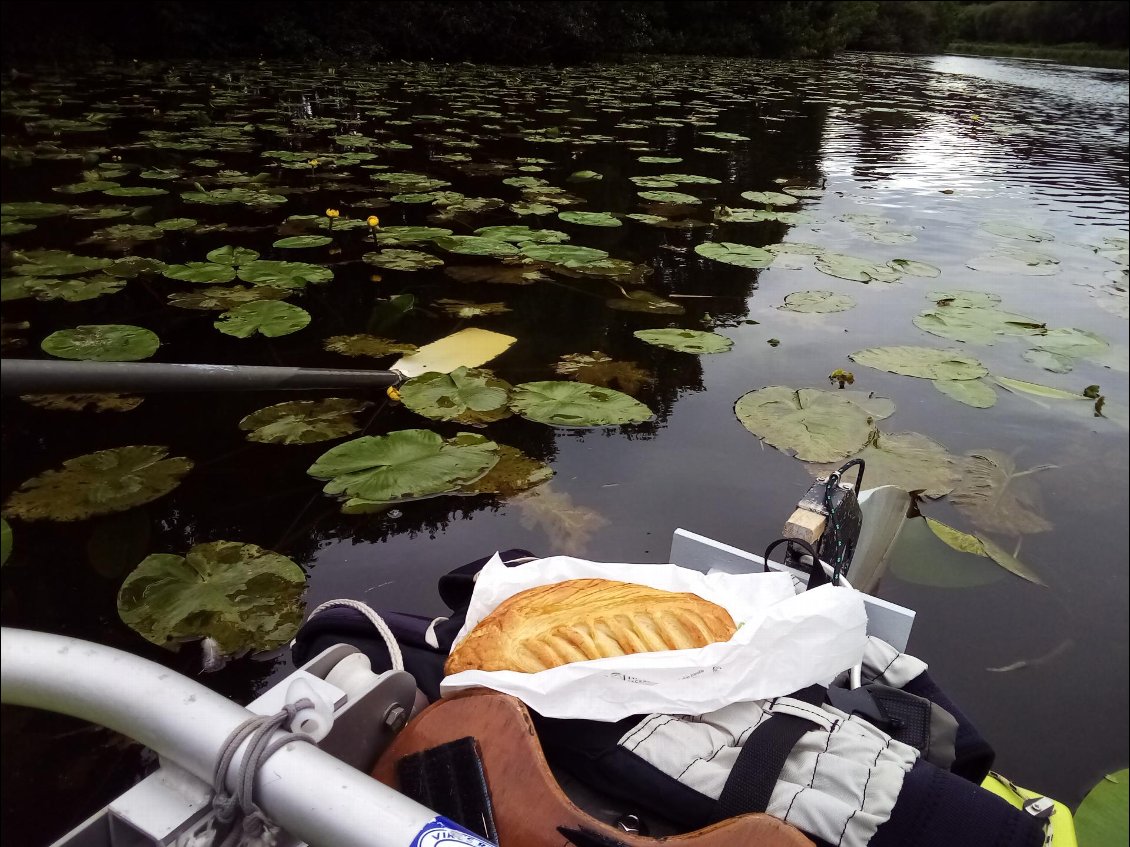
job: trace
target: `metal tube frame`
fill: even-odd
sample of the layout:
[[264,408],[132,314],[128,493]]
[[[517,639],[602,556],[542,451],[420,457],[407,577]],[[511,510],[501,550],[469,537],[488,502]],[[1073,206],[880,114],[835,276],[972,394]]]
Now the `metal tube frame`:
[[[4,627],[0,631],[0,698],[4,703],[39,708],[91,721],[133,738],[209,784],[224,743],[232,729],[254,714],[194,681],[156,663],[116,649],[69,637]],[[291,742],[268,759],[259,770],[255,783],[255,800],[269,818],[293,836],[315,847],[410,847],[422,831],[437,818],[436,813],[308,743]],[[228,788],[232,788],[245,749],[241,747],[228,773]]]

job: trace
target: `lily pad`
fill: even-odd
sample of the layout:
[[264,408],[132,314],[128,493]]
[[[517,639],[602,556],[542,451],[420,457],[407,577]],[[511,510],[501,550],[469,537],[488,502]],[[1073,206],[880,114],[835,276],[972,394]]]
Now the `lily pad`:
[[633,333],[635,337],[650,344],[674,351],[697,354],[708,354],[726,352],[732,348],[734,342],[727,337],[705,331],[669,328],[665,329],[639,330]]
[[119,183],[108,180],[89,180],[55,187],[51,189],[56,192],[68,194],[79,194],[98,191],[103,191],[110,188],[118,187]]
[[551,214],[559,210],[556,206],[540,202],[521,202],[512,204],[509,207],[511,211],[520,216],[533,215],[539,216]]
[[391,432],[387,435],[361,437],[333,448],[321,456],[307,471],[313,477],[329,481],[323,490],[328,494],[343,495],[372,502],[391,503],[454,492],[485,475],[499,460],[498,445],[482,436],[464,432],[447,441],[429,430],[411,429]]
[[671,315],[680,315],[685,314],[685,307],[647,291],[641,290],[626,291],[623,298],[608,299],[605,304],[610,308],[622,311],[629,311]]
[[1034,348],[1023,352],[1021,355],[1024,360],[1053,373],[1067,373],[1073,370],[1075,362],[1073,357],[1039,348]]
[[558,213],[558,218],[564,221],[580,225],[613,228],[622,226],[622,221],[610,212],[596,212],[564,211]]
[[1077,358],[1084,358],[1094,356],[1105,352],[1109,347],[1108,342],[1096,334],[1088,331],[1072,328],[1055,328],[1042,333],[1038,341],[1038,349],[1063,356]]
[[124,248],[132,245],[137,242],[156,240],[164,237],[164,232],[157,227],[138,224],[118,224],[97,230],[89,237],[79,242],[81,244],[105,244],[111,247]]
[[327,398],[319,400],[285,402],[261,409],[243,418],[239,423],[240,429],[249,432],[247,440],[266,443],[295,444],[306,444],[339,438],[356,432],[360,427],[355,415],[374,405],[372,403],[340,398]]
[[802,212],[788,212],[765,209],[753,209],[722,207],[716,213],[716,221],[730,223],[755,223],[769,221],[774,221],[792,225],[811,223],[814,218]]
[[379,267],[391,270],[406,271],[416,271],[438,267],[444,264],[443,260],[426,253],[414,250],[395,248],[388,248],[376,253],[372,252],[363,254],[362,258],[366,263]]
[[589,170],[581,170],[573,173],[568,177],[566,181],[576,183],[591,182],[598,181],[603,179],[603,175],[599,173]]
[[374,232],[374,239],[376,244],[384,246],[395,246],[433,241],[439,237],[452,235],[452,230],[439,227],[417,226],[387,226]]
[[1124,768],[1105,776],[1089,791],[1076,811],[1074,818],[1076,833],[1080,847],[1100,847],[1126,844],[1130,840],[1128,820],[1128,808],[1130,804],[1130,773]]
[[91,453],[65,461],[61,470],[50,470],[23,483],[4,505],[4,515],[30,521],[38,520],[77,521],[96,515],[119,512],[153,501],[177,487],[181,479],[194,465],[184,457],[167,458],[168,448],[157,446],[128,446]]
[[244,303],[220,315],[214,326],[222,333],[240,338],[247,338],[257,333],[270,337],[280,337],[296,332],[309,324],[311,317],[309,313],[301,308],[285,302],[276,300],[265,300]]
[[154,554],[146,557],[126,579],[118,593],[117,606],[122,621],[152,643],[167,647],[186,640],[212,638],[222,654],[231,655],[247,650],[266,651],[286,645],[296,633],[303,619],[303,598],[306,582],[302,569],[289,558],[254,545],[228,541],[217,541],[193,546],[184,557],[171,554]]
[[958,380],[938,379],[933,381],[935,388],[940,392],[966,405],[977,408],[991,408],[996,404],[997,400],[996,392],[982,380]]
[[746,429],[772,446],[805,462],[835,462],[849,457],[861,450],[868,442],[873,430],[873,418],[860,406],[841,396],[839,392],[814,389],[794,389],[782,386],[769,386],[746,393],[735,404],[735,414]]
[[[910,491],[921,491],[923,496],[937,499],[950,494],[961,478],[961,459],[953,456],[940,444],[926,436],[914,432],[882,433],[873,429],[864,448],[854,455],[865,461],[868,486],[894,485]],[[826,476],[838,469],[836,464],[809,465],[809,471],[815,476]]]
[[399,353],[414,353],[417,349],[416,345],[396,341],[367,334],[355,334],[357,335],[335,336],[326,339],[324,345],[327,350],[349,356],[367,356],[379,358]]
[[1032,318],[1000,310],[990,305],[978,306],[939,305],[935,308],[921,312],[912,320],[915,325],[930,334],[966,343],[991,345],[1001,336],[1041,335],[1045,326]]
[[0,566],[5,565],[9,558],[13,548],[13,534],[10,526],[7,521],[0,518]]
[[479,282],[518,285],[525,285],[546,281],[550,278],[536,268],[520,265],[490,265],[486,266],[454,266],[445,268],[444,274],[460,282]]
[[711,177],[693,174],[675,173],[660,174],[658,178],[671,181],[677,184],[705,184],[714,185],[721,184],[721,180]]
[[475,230],[475,235],[480,237],[509,242],[521,245],[529,243],[560,243],[570,241],[570,236],[566,233],[550,229],[534,229],[521,225],[508,225],[506,226],[488,226]]
[[38,227],[34,224],[27,223],[17,220],[3,220],[0,224],[0,236],[7,237],[13,236],[36,229]]
[[162,275],[170,279],[195,283],[214,284],[230,282],[236,278],[236,269],[230,265],[207,262],[191,262],[181,265],[167,265],[162,271]]
[[1027,250],[1001,248],[994,254],[976,257],[967,262],[967,267],[984,272],[1036,276],[1046,276],[1058,273],[1060,263],[1055,257]]
[[450,252],[463,255],[488,256],[499,258],[517,255],[519,251],[517,247],[507,242],[492,238],[487,238],[479,236],[443,236],[435,239],[434,243],[441,248]]
[[333,279],[334,274],[330,268],[308,263],[283,261],[256,260],[238,267],[237,275],[240,280],[256,285],[266,285],[277,288],[298,289],[304,288],[307,283],[313,284],[327,282]]
[[510,397],[510,384],[494,376],[489,370],[461,367],[449,374],[432,372],[408,380],[399,389],[402,402],[409,409],[423,416],[434,420],[451,421],[472,426],[490,423],[510,416],[511,412],[507,407]]
[[171,218],[156,222],[155,227],[160,230],[165,232],[186,230],[197,226],[198,222],[196,219],[188,218]]
[[275,300],[284,299],[294,292],[263,286],[232,286],[171,293],[168,298],[168,304],[173,307],[197,310],[226,311],[244,303],[266,300]]
[[704,242],[695,246],[695,251],[698,255],[724,263],[741,267],[758,269],[768,267],[772,262],[775,256],[767,251],[750,245],[726,242]]
[[986,375],[988,371],[978,360],[958,351],[912,346],[887,346],[866,349],[850,354],[849,359],[865,366],[898,374],[926,379],[959,380],[972,380]]
[[260,254],[256,251],[248,248],[227,245],[210,251],[206,256],[207,260],[212,263],[237,267],[250,264],[259,258]]
[[784,193],[768,191],[764,192],[758,191],[747,191],[741,193],[741,197],[753,203],[758,203],[770,206],[786,207],[795,205],[799,202],[797,197]]
[[168,190],[151,186],[145,186],[125,187],[119,186],[106,189],[101,192],[107,196],[116,197],[146,197],[163,195],[168,194]]
[[854,299],[849,296],[825,290],[809,290],[791,293],[784,298],[784,304],[776,308],[783,310],[804,313],[826,314],[845,311],[855,307],[856,303]]
[[65,251],[55,250],[38,250],[13,253],[14,264],[10,273],[20,276],[58,277],[76,275],[106,268],[115,263],[110,259],[98,258],[75,255]]
[[954,530],[939,522],[920,516],[907,519],[899,533],[897,554],[892,556],[890,570],[893,575],[907,582],[936,588],[961,589],[986,586],[1001,580],[1004,575],[1002,570],[992,566],[979,541],[966,550],[966,538],[976,542],[972,537]]
[[108,411],[123,412],[135,409],[143,402],[144,397],[122,395],[117,393],[53,394],[36,394],[20,395],[21,400],[39,408],[58,411],[85,411],[104,412]]
[[889,265],[838,253],[824,252],[817,256],[814,263],[816,269],[832,277],[865,283],[874,281],[891,283],[896,282],[901,278],[901,272]]
[[1054,234],[1046,231],[1020,225],[1007,221],[989,221],[982,224],[982,229],[990,233],[1003,237],[1016,240],[1032,242],[1042,242],[1055,240]]
[[1042,500],[1038,486],[1032,474],[1055,467],[1050,465],[1039,465],[1020,472],[1013,458],[996,450],[982,450],[968,453],[964,464],[961,482],[949,498],[951,502],[978,527],[990,532],[1012,535],[1045,532],[1053,527],[1042,515]]
[[272,246],[276,248],[287,249],[310,248],[324,246],[332,243],[333,239],[327,236],[313,235],[303,235],[283,238],[275,241]]
[[1009,572],[1021,578],[1038,585],[1045,586],[1043,580],[1025,564],[1002,548],[985,535],[977,534],[976,538],[981,544],[987,556],[993,561]]
[[926,517],[926,523],[930,530],[941,540],[952,548],[960,552],[987,557],[983,544],[974,536],[956,529],[942,522]]
[[513,388],[510,406],[512,411],[529,420],[554,426],[585,427],[640,423],[652,419],[653,413],[643,404],[622,392],[583,383],[556,381],[537,381],[518,385]]
[[701,204],[702,200],[692,195],[678,192],[659,190],[638,191],[638,196],[643,199],[655,202],[676,205],[694,205]]
[[1027,381],[996,375],[992,375],[991,379],[998,385],[1013,393],[1022,393],[1049,399],[1076,400],[1090,400],[1083,394]]
[[29,219],[39,219],[59,216],[67,213],[70,207],[66,205],[34,201],[27,202],[12,202],[0,204],[0,214],[6,218]]
[[142,275],[159,273],[166,267],[165,263],[159,260],[136,256],[127,256],[115,261],[104,269],[105,274],[125,279],[133,279]]
[[578,267],[608,258],[608,252],[599,249],[567,244],[523,244],[520,249],[522,254],[529,258],[560,265],[570,268]]
[[897,258],[889,261],[887,264],[902,274],[909,276],[923,278],[935,278],[940,276],[941,272],[939,268],[920,261]]
[[460,318],[469,318],[510,312],[510,308],[503,303],[499,302],[484,303],[453,299],[439,299],[434,302],[447,313]]
[[[79,302],[93,299],[119,291],[127,285],[125,280],[102,274],[91,278],[53,279],[18,277],[7,278],[3,282],[3,292],[0,296],[1,300],[16,299],[20,297],[32,296],[41,301],[61,300],[67,302]],[[13,285],[19,288],[14,297],[11,289]]]
[[104,324],[100,325],[82,325],[71,329],[55,331],[42,341],[41,348],[50,355],[65,359],[108,362],[119,361],[137,361],[149,358],[155,353],[161,342],[156,334],[145,328],[129,325]]

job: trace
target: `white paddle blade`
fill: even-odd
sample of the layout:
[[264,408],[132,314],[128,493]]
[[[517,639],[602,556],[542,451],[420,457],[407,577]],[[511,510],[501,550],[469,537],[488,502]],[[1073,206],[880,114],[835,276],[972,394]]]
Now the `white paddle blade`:
[[467,328],[419,348],[416,352],[401,359],[391,367],[408,379],[429,372],[449,373],[461,367],[477,367],[495,358],[515,343],[516,338],[491,331],[475,328]]

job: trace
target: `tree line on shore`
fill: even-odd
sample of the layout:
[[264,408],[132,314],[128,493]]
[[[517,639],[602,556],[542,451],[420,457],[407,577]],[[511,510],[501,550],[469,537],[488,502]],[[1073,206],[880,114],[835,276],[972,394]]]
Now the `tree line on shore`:
[[399,60],[466,61],[505,64],[567,63],[614,59],[644,53],[720,56],[819,57],[850,49],[921,53],[940,51],[952,40],[1056,45],[1070,42],[1125,49],[1130,25],[1128,0],[996,0],[990,3],[955,0],[554,0],[358,0],[271,2],[256,0],[222,4],[169,0],[89,2],[27,1],[6,3],[2,46],[6,64],[53,61],[253,58],[374,61]]

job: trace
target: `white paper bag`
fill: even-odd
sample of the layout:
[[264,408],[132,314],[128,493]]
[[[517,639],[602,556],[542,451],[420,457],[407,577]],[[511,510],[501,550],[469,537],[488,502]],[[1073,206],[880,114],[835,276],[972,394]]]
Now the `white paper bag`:
[[572,663],[536,673],[465,671],[447,677],[440,683],[443,696],[476,685],[511,694],[545,717],[615,721],[635,714],[662,713],[699,715],[734,703],[790,694],[808,685],[828,682],[838,673],[861,662],[865,644],[867,620],[862,597],[855,589],[827,585],[795,595],[791,578],[784,573],[705,574],[678,566],[600,563],[560,555],[508,568],[496,554],[480,571],[457,643],[504,600],[529,588],[578,578],[599,578],[630,582],[670,591],[691,592],[726,609],[739,626],[732,639],[700,648],[646,653]]

